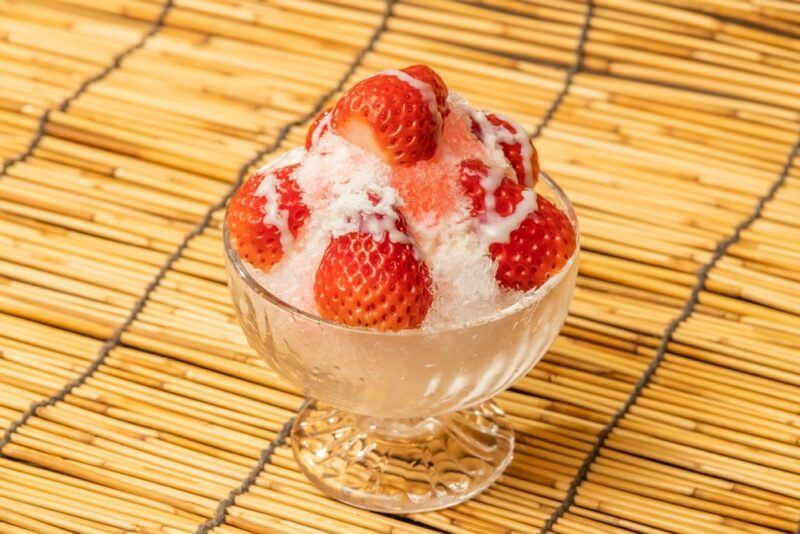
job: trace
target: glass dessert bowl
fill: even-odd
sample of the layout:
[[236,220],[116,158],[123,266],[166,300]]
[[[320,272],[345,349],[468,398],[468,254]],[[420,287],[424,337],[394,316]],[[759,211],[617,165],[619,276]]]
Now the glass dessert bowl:
[[572,296],[577,272],[577,221],[570,201],[553,180],[542,174],[535,191],[566,213],[576,234],[576,249],[569,261],[543,285],[526,293],[510,307],[482,319],[445,327],[417,328],[388,333],[336,323],[296,308],[262,287],[237,252],[226,225],[224,233],[228,277],[237,316],[251,346],[287,381],[311,400],[296,417],[290,442],[301,469],[318,488],[333,498],[360,507],[381,512],[410,513],[449,507],[476,495],[498,478],[512,459],[514,436],[509,420],[491,398],[511,386],[540,360],[563,325]]

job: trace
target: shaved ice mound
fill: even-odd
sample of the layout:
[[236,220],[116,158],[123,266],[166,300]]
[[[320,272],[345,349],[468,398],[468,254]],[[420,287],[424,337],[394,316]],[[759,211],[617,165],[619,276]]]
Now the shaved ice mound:
[[450,113],[444,123],[440,142],[433,158],[419,162],[413,166],[393,169],[392,183],[405,202],[403,210],[407,217],[422,221],[429,220],[434,224],[466,209],[466,204],[457,179],[461,162],[470,158],[486,159],[490,153],[471,131],[471,118],[468,105],[464,100],[452,93],[449,99]]
[[[282,258],[266,267],[245,262],[247,271],[262,287],[293,307],[317,316],[321,308],[335,308],[337,320],[348,325],[392,329],[392,321],[424,303],[422,318],[413,327],[434,330],[473,323],[495,315],[521,301],[573,261],[576,244],[574,228],[564,213],[545,199],[538,199],[532,188],[539,174],[536,153],[522,127],[508,118],[473,110],[465,99],[442,84],[430,87],[400,71],[386,71],[357,84],[346,95],[348,108],[323,112],[309,131],[306,148],[293,149],[257,172],[263,183],[255,192],[265,198],[245,199],[235,204],[255,211],[237,215],[238,219],[262,226],[232,237],[234,244],[246,243],[251,251],[275,247],[274,236],[279,234]],[[308,214],[295,234],[286,237],[288,213],[276,176],[280,170],[286,176],[290,164],[293,187],[302,192],[302,203]],[[424,104],[409,108],[404,103],[408,92],[418,90]],[[320,280],[326,282],[324,307],[320,300]],[[425,150],[414,150],[417,137],[425,142]],[[373,323],[360,323],[361,316],[377,317]],[[477,162],[466,175],[464,162]],[[438,144],[430,156],[431,138]],[[335,251],[350,257],[329,257]],[[263,233],[264,226],[279,230]],[[391,122],[401,114],[403,123]],[[257,241],[272,236],[273,242]]]

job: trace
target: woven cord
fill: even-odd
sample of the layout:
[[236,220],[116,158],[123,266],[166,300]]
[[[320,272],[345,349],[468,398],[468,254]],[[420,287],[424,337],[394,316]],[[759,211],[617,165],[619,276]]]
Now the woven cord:
[[[209,520],[202,524],[196,529],[195,534],[204,534],[221,525],[225,522],[228,509],[234,505],[237,497],[247,492],[249,489],[257,480],[265,466],[269,463],[274,452],[277,448],[285,444],[293,425],[295,418],[291,417],[283,426],[275,439],[265,448],[261,451],[258,462],[251,470],[248,475],[239,486],[230,491],[226,498],[219,502],[214,514]],[[300,408],[301,411],[310,403],[307,399]]]
[[[15,431],[29,420],[39,408],[52,405],[62,400],[76,387],[83,383],[90,374],[101,364],[102,360],[111,348],[118,343],[123,329],[129,325],[133,318],[129,316],[120,328],[116,329],[111,338],[100,348],[99,355],[83,373],[68,383],[52,396],[34,403],[14,422],[7,428],[0,440],[0,457],[4,456],[3,449],[10,442]],[[124,59],[144,46],[149,38],[155,35],[163,25],[170,10],[173,6],[173,0],[166,0],[162,6],[158,16],[151,24],[149,28],[136,43],[114,56],[112,62],[106,67],[95,75],[83,82],[71,95],[66,98],[55,109],[63,112],[93,84],[104,79],[115,69],[119,67]],[[9,168],[15,164],[25,161],[37,148],[45,134],[46,128],[52,109],[48,109],[40,118],[36,133],[25,151],[16,157],[5,161],[0,171],[0,176],[5,175]],[[134,308],[134,314],[141,310],[144,303],[139,301]],[[152,284],[146,288],[146,296],[151,290]]]
[[114,56],[110,64],[94,75],[86,80],[70,95],[65,98],[58,106],[45,111],[39,120],[35,134],[25,150],[18,156],[5,160],[0,170],[0,176],[5,175],[9,168],[17,163],[22,162],[32,155],[40,143],[46,132],[46,126],[53,110],[66,111],[72,103],[77,99],[93,84],[104,79],[114,70],[120,66],[124,59],[145,45],[148,39],[158,32],[163,25],[166,18],[173,5],[173,0],[166,0],[163,5],[159,14],[147,30],[136,43]]
[[543,116],[539,124],[530,136],[532,140],[538,138],[549,123],[563,102],[571,87],[573,82],[574,76],[584,68],[585,54],[585,46],[590,28],[595,6],[593,0],[587,0],[584,17],[575,50],[575,60],[570,68],[566,71],[562,88],[554,98]]
[[[542,533],[549,532],[560,518],[565,514],[574,503],[578,487],[586,480],[591,466],[599,455],[608,437],[613,431],[639,397],[664,359],[673,336],[677,329],[693,312],[705,287],[710,272],[732,245],[738,241],[743,231],[760,217],[766,205],[771,201],[786,182],[794,161],[800,152],[800,131],[798,137],[790,151],[778,177],[756,204],[751,214],[738,225],[730,236],[718,242],[710,260],[699,269],[688,299],[680,314],[666,327],[656,354],[622,406],[615,412],[611,419],[601,431],[592,449],[581,465],[570,485],[564,499],[541,529]],[[585,14],[576,49],[576,59],[571,68],[566,72],[563,86],[551,103],[539,124],[531,135],[531,139],[538,138],[551,121],[571,88],[575,75],[585,69],[585,47],[595,7],[594,0],[587,0]],[[661,82],[660,85],[683,88],[681,85]],[[794,533],[800,534],[800,518]],[[611,76],[625,79],[629,77],[613,75]],[[697,91],[718,94],[713,91]]]
[[[778,177],[763,196],[759,199],[750,215],[736,226],[732,234],[718,243],[710,260],[699,269],[688,300],[681,312],[666,328],[656,354],[622,406],[616,411],[607,425],[602,429],[592,449],[581,465],[568,490],[566,497],[541,529],[542,533],[548,532],[574,503],[578,487],[587,477],[591,466],[600,453],[607,439],[641,394],[663,361],[674,334],[678,328],[693,312],[705,287],[710,272],[733,244],[739,240],[742,232],[760,217],[765,207],[775,196],[786,181],[795,159],[800,151],[800,131],[798,137],[790,151]],[[800,534],[800,522],[796,533]]]

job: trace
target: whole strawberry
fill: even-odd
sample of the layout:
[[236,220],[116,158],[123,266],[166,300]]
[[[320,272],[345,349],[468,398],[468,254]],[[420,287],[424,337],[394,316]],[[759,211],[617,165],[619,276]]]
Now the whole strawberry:
[[[255,267],[266,272],[280,261],[285,251],[284,245],[292,242],[308,217],[309,211],[302,199],[302,192],[297,184],[291,177],[292,173],[300,165],[294,164],[267,173],[257,172],[238,189],[231,200],[226,215],[226,224],[235,247],[240,257]],[[276,213],[268,214],[268,202],[275,202]]]
[[490,244],[489,249],[490,256],[498,263],[496,278],[502,287],[525,291],[542,285],[552,276],[561,270],[575,251],[576,245],[575,231],[566,214],[540,194],[537,198],[537,209],[528,215],[516,229],[511,232],[508,242]]
[[[547,279],[560,270],[572,255],[576,246],[575,231],[566,214],[544,197],[536,197],[537,207],[511,232],[508,241],[489,244],[489,254],[499,265],[495,276],[502,288],[526,291],[542,285]],[[495,189],[488,196],[485,186],[490,169],[480,160],[470,159],[462,162],[459,169],[459,183],[470,204],[470,214],[475,220],[477,225],[494,224],[492,220],[487,221],[487,210],[502,218],[511,216],[523,200],[525,188],[504,175]],[[487,209],[487,199],[490,205]]]
[[[386,71],[361,81],[345,93],[334,108],[331,117],[331,127],[333,131],[350,142],[378,156],[385,162],[392,165],[407,166],[433,157],[440,137],[443,119],[439,103],[444,85],[435,73],[412,67],[412,74],[401,71]],[[418,80],[414,75],[425,76],[427,81]],[[441,82],[441,87],[437,88],[429,84]]]
[[[381,215],[368,215],[362,221],[361,229],[332,239],[326,250],[316,273],[314,293],[319,314],[323,317],[346,325],[373,328],[380,331],[395,331],[419,326],[425,318],[432,303],[431,279],[427,265],[415,256],[415,247],[408,236],[406,225],[402,218],[398,219],[395,232],[384,231],[375,236],[374,229],[383,227]],[[397,240],[398,231],[403,238]]]
[[540,169],[537,151],[522,126],[511,119],[498,114],[477,111],[473,113],[472,130],[478,139],[485,143],[488,137],[493,137],[517,176],[518,183],[531,188],[538,180]]

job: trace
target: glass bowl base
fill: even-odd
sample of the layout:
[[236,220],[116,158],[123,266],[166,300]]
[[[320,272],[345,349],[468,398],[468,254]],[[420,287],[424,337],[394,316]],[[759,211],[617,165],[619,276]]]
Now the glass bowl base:
[[318,403],[311,403],[298,415],[293,428],[291,442],[296,459],[307,477],[325,494],[340,501],[369,510],[391,513],[407,513],[428,511],[449,507],[473,497],[491,485],[502,473],[512,459],[514,439],[513,431],[505,414],[492,401],[443,416],[414,419],[382,419],[358,415]]

